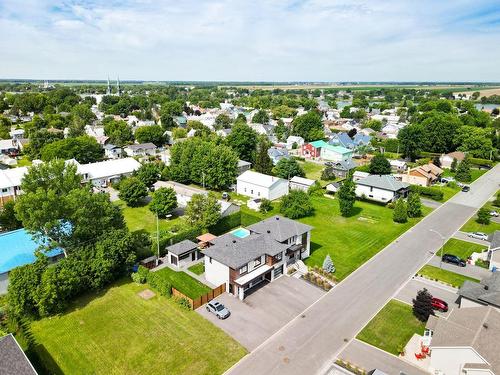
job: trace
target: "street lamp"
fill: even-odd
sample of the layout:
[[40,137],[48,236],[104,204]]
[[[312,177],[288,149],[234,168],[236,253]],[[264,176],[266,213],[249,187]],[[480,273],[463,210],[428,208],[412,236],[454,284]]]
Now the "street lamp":
[[438,235],[441,239],[443,242],[440,251],[440,263],[439,267],[442,268],[442,261],[443,251],[446,239],[442,234],[437,231],[433,229],[429,229],[429,231],[434,233]]

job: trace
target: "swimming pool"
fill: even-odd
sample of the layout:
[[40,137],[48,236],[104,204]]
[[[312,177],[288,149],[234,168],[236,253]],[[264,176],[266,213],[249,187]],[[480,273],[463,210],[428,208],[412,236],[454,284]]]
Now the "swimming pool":
[[[37,259],[34,254],[36,249],[40,246],[41,242],[36,242],[27,231],[23,229],[8,232],[0,235],[0,274],[7,272],[16,267],[32,263]],[[62,253],[62,249],[55,249],[45,254],[48,256],[52,257]]]
[[248,229],[244,228],[239,228],[233,231],[230,233],[239,238],[244,238],[250,235],[250,231]]

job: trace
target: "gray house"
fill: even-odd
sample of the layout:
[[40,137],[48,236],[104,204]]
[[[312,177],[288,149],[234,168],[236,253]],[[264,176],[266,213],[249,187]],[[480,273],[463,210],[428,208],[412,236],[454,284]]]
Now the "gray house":
[[500,309],[500,272],[494,272],[488,277],[482,279],[480,283],[470,281],[466,280],[460,288],[458,292],[459,296],[459,302],[460,308],[483,306],[489,305]]
[[11,375],[37,375],[36,371],[22,349],[21,348],[12,334],[9,334],[0,338],[0,374]]
[[166,247],[167,252],[166,257],[168,263],[174,266],[179,268],[199,259],[203,256],[198,249],[198,245],[190,240],[184,240],[180,242]]

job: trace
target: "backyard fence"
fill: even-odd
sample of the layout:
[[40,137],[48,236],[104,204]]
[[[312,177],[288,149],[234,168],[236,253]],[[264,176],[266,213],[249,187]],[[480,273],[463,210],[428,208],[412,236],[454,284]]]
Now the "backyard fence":
[[172,297],[185,298],[189,302],[192,309],[194,310],[217,297],[226,291],[226,287],[225,283],[224,283],[205,294],[195,299],[192,299],[176,289],[172,287]]

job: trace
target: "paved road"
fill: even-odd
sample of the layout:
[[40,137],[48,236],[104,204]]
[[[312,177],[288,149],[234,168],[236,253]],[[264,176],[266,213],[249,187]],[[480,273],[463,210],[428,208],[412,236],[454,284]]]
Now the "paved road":
[[435,209],[441,206],[442,204],[442,203],[432,200],[424,198],[421,198],[421,201],[424,206],[429,207],[433,209]]
[[397,357],[358,340],[353,340],[345,349],[340,356],[343,360],[353,363],[363,368],[367,371],[370,371],[376,368],[390,375],[399,375],[401,371],[406,374],[413,375],[428,375],[430,374],[405,361]]
[[473,183],[469,193],[460,192],[388,246],[305,311],[230,369],[227,374],[306,374],[325,373],[335,358],[346,345],[362,328],[430,258],[442,244],[441,238],[429,229],[438,230],[447,240],[497,191],[500,181],[500,164]]
[[453,237],[460,240],[468,242],[470,242],[482,245],[487,247],[491,243],[488,241],[482,240],[470,237],[468,235],[466,232],[458,231],[457,231]]
[[[472,264],[466,264],[466,267],[460,267],[452,264],[444,263],[444,261],[441,265],[442,269],[473,278],[480,280],[485,277],[491,276],[491,271],[485,268],[479,267]],[[440,267],[440,258],[441,257],[435,256],[431,258],[428,264],[435,267]]]

